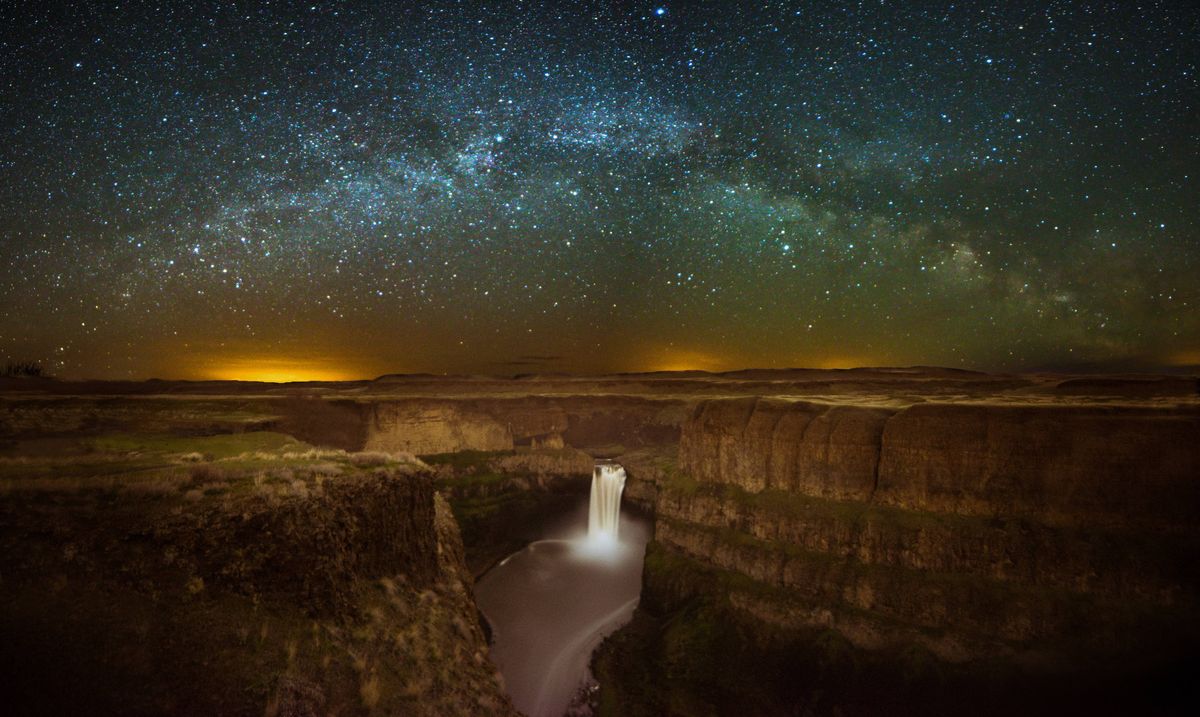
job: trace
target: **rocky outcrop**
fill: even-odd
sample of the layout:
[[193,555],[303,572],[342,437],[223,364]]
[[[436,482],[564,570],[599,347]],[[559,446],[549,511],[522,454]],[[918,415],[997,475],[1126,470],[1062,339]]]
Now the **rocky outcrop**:
[[622,454],[615,459],[626,470],[626,481],[622,498],[623,502],[653,512],[659,501],[659,485],[666,482],[671,474],[675,470],[677,450],[665,447],[653,447]]
[[201,502],[196,511],[169,518],[153,526],[153,541],[170,547],[206,585],[224,587],[245,595],[293,601],[314,615],[339,615],[353,605],[355,581],[402,575],[414,586],[428,586],[438,574],[438,538],[435,531],[433,481],[427,474],[404,475],[379,469],[371,473],[341,477],[279,500],[256,496],[233,511],[222,505]]
[[429,475],[390,460],[381,467],[377,458],[316,451],[321,463],[306,454],[258,460],[253,468],[239,471],[232,460],[194,470],[191,483],[116,481],[104,489],[28,486],[0,495],[0,693],[14,714],[212,714],[251,715],[356,714],[515,714],[490,661],[470,590],[471,579],[455,522]]
[[[1200,580],[1191,568],[1190,558],[1200,549],[1198,538],[1173,532],[1149,533],[1121,528],[1051,526],[1024,518],[988,518],[913,511],[864,503],[847,503],[772,492],[755,495],[727,487],[715,491],[701,487],[693,491],[661,490],[657,503],[658,516],[676,532],[687,527],[721,534],[726,540],[768,551],[775,548],[780,572],[786,562],[810,558],[988,580],[997,583],[1069,590],[1088,594],[1169,601],[1180,600],[1200,590]],[[703,557],[705,551],[689,545],[688,552]]]
[[466,451],[500,451],[516,447],[606,449],[673,443],[678,440],[679,426],[686,416],[686,403],[673,400],[656,400],[633,397],[578,396],[574,397],[546,397],[446,399],[420,398],[375,401],[363,404],[366,425],[362,449],[392,452],[403,451],[420,455]]
[[560,445],[553,448],[538,447],[528,450],[515,451],[509,454],[496,457],[489,464],[492,469],[504,474],[545,477],[560,476],[586,477],[591,475],[595,460],[587,453],[571,448],[565,448]]
[[534,436],[531,440],[531,447],[534,449],[561,449],[565,447],[565,441],[560,433],[549,433],[543,436]]
[[509,425],[487,414],[456,402],[419,400],[415,401],[375,403],[371,406],[364,450],[421,454],[432,454],[471,450],[495,451],[513,448],[513,433]]

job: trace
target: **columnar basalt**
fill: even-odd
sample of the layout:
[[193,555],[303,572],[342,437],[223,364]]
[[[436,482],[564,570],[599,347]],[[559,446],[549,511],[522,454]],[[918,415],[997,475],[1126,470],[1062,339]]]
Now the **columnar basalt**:
[[1114,642],[1141,611],[1192,614],[1200,587],[1189,567],[1200,553],[1200,538],[1190,520],[1200,511],[1200,414],[1196,410],[1075,406],[914,405],[905,408],[835,405],[750,398],[702,402],[682,426],[677,474],[659,484],[657,541],[704,565],[742,575],[776,591],[784,607],[741,594],[740,603],[768,621],[836,627],[862,647],[914,640],[949,660],[983,657],[1079,639]]

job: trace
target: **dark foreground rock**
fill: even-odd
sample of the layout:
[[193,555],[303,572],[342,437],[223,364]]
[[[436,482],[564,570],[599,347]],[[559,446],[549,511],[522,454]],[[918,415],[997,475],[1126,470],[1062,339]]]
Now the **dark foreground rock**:
[[0,670],[5,714],[148,714],[306,715],[329,714],[508,714],[513,712],[487,656],[486,642],[477,620],[458,530],[445,502],[435,493],[431,476],[404,465],[360,466],[337,455],[319,461],[272,459],[270,468],[244,471],[222,463],[220,479],[195,468],[177,481],[169,477],[68,487],[17,482],[0,500]]

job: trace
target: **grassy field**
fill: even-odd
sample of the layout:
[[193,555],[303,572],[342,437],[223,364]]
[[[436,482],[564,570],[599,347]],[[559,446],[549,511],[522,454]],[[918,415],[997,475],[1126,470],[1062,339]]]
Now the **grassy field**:
[[153,433],[115,432],[83,437],[25,438],[7,441],[0,451],[0,494],[99,490],[167,496],[173,493],[187,494],[191,490],[222,491],[272,491],[276,485],[305,482],[382,467],[424,467],[414,456],[377,453],[359,453],[317,448],[280,433],[260,431],[245,433],[193,436]]

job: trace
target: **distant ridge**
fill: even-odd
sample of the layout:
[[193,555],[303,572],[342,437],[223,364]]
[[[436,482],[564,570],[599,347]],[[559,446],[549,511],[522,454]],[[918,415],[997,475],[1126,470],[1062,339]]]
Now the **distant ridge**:
[[589,382],[602,386],[623,382],[639,382],[665,390],[672,382],[684,390],[691,384],[739,384],[743,389],[757,383],[764,387],[793,383],[812,391],[816,385],[878,384],[901,380],[996,385],[1000,382],[1038,382],[1048,391],[1062,394],[1197,395],[1200,378],[1195,372],[1170,371],[1076,372],[1047,370],[993,373],[961,368],[920,365],[903,367],[806,368],[750,368],[716,372],[702,370],[658,371],[579,374],[554,371],[502,374],[387,373],[373,379],[273,382],[263,381],[171,379],[122,380],[0,377],[0,391],[45,393],[59,395],[82,394],[136,395],[189,393],[206,394],[269,393],[334,390],[387,390],[388,386],[417,388],[451,385],[479,386],[490,383],[512,387],[539,383],[587,386]]
[[1113,376],[1091,376],[1065,379],[1055,386],[1056,392],[1069,395],[1114,395],[1148,397],[1163,396],[1200,395],[1200,379],[1184,377],[1136,375],[1115,375]]
[[908,367],[875,367],[819,368],[792,367],[788,368],[748,368],[717,372],[696,369],[672,371],[623,372],[605,376],[628,378],[725,378],[745,380],[784,380],[788,378],[800,378],[809,379],[819,376],[829,376],[910,375],[976,377],[1004,375],[968,369],[920,365]]

